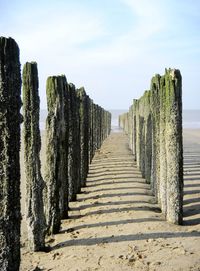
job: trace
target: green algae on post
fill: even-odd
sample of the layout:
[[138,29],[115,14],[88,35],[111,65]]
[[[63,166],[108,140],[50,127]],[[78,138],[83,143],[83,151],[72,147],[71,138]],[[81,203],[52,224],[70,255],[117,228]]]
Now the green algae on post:
[[28,64],[28,62],[24,65],[23,72],[23,107],[24,127],[23,131],[24,145],[25,152],[24,150],[25,171],[26,179],[26,220],[28,231],[28,243],[29,247],[32,251],[36,251],[43,250],[45,246],[45,231],[46,227],[44,211],[43,198],[43,194],[44,182],[41,175],[41,164],[40,159],[41,141],[39,125],[40,101],[38,91],[38,75],[37,64],[33,62]]
[[119,125],[124,129],[125,133],[129,135],[130,147],[136,158],[137,165],[146,181],[151,184],[151,191],[159,204],[164,215],[167,221],[176,224],[182,224],[182,218],[183,212],[182,208],[183,202],[183,160],[182,137],[182,78],[179,70],[172,69],[165,70],[165,76],[156,75],[152,78],[151,83],[150,91],[145,91],[144,95],[139,100],[134,101],[134,105],[130,107],[129,112],[124,114],[119,117]]
[[20,94],[21,96],[21,77],[20,72],[19,49],[17,44],[14,39],[10,38],[0,37],[0,116],[0,249],[0,270],[19,270],[20,262],[20,225],[21,221],[20,206],[20,166],[19,162],[20,142],[20,124],[22,121],[22,117],[20,113],[20,109],[22,104]]
[[45,179],[47,187],[47,209],[46,214],[47,218],[48,234],[54,234],[59,232],[61,223],[61,218],[68,216],[68,200],[65,199],[68,194],[68,174],[67,170],[68,168],[67,164],[68,152],[67,154],[68,146],[67,132],[68,116],[67,104],[68,98],[68,93],[66,89],[67,82],[65,76],[53,76],[47,78],[47,98],[48,114],[46,122],[46,137],[47,135],[46,144],[46,174]]
[[83,87],[77,90],[77,96],[79,99],[80,105],[79,109],[80,125],[80,148],[81,154],[80,152],[81,162],[81,168],[80,172],[81,176],[81,185],[83,188],[86,184],[86,179],[88,171],[89,159],[88,143],[89,139],[89,132],[88,113],[87,100],[87,96],[84,88]]

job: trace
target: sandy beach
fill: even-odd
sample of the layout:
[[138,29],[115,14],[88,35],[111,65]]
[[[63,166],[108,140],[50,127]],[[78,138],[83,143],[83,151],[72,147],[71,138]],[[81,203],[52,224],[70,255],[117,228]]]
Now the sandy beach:
[[[184,192],[184,226],[178,226],[167,223],[163,218],[159,208],[151,194],[149,185],[145,182],[137,168],[130,150],[129,151],[127,137],[121,132],[112,133],[105,141],[102,147],[96,154],[91,165],[87,181],[87,185],[78,196],[77,202],[70,203],[70,218],[62,222],[62,231],[51,239],[48,244],[53,249],[48,253],[43,252],[33,253],[28,251],[26,247],[26,227],[23,220],[22,225],[22,252],[21,271],[34,270],[71,270],[104,270],[108,271],[115,270],[126,270],[167,271],[172,270],[195,271],[200,270],[200,146],[200,129],[184,129],[184,181],[185,185]],[[22,170],[22,210],[24,213],[25,180]],[[43,166],[45,161],[45,151],[43,147],[41,156]],[[44,133],[42,137],[44,147]],[[23,156],[21,161],[23,165]]]

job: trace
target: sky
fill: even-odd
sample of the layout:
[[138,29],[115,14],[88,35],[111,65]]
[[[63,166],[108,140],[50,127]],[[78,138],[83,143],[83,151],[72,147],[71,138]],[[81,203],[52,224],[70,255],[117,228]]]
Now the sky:
[[200,82],[200,0],[82,0],[0,0],[1,15],[0,20],[0,35],[14,38],[20,47],[20,59],[22,67],[26,61],[36,61],[38,65],[40,92],[41,108],[46,109],[46,80],[48,76],[65,74],[68,82],[74,83],[77,88],[84,86],[87,93],[95,102],[107,109],[128,109],[134,99],[139,98],[150,86],[151,78],[156,74],[164,74],[166,68],[176,68],[181,70],[183,85],[183,109],[200,109]]

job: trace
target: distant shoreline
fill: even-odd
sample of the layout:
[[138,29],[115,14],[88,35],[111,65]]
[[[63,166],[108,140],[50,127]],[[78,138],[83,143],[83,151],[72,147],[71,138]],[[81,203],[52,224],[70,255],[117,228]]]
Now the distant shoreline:
[[[190,109],[192,110],[183,110],[183,129],[199,129],[200,127],[200,109],[194,110]],[[114,130],[117,126],[118,128],[118,117],[119,115],[124,113],[128,111],[127,110],[119,109],[120,110],[114,109],[115,110],[110,109],[109,111],[111,112],[112,116],[112,127]],[[47,110],[43,109],[42,109],[40,113],[40,129],[43,130],[45,129],[45,125],[47,114]]]

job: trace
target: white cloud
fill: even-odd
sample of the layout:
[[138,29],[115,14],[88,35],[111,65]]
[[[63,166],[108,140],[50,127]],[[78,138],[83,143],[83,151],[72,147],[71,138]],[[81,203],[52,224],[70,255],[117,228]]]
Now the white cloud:
[[[37,22],[37,29],[33,29],[18,37],[22,54],[22,63],[28,60],[24,58],[29,56],[29,60],[37,60],[40,74],[41,88],[44,92],[46,77],[50,75],[65,73],[68,79],[79,85],[85,85],[91,92],[93,98],[101,99],[101,96],[106,97],[111,96],[116,87],[114,85],[117,80],[123,80],[126,84],[119,82],[119,89],[126,85],[125,94],[128,90],[128,84],[133,83],[137,86],[143,75],[142,66],[144,65],[145,51],[151,47],[150,36],[160,31],[164,24],[164,20],[161,20],[162,14],[161,10],[156,11],[157,16],[151,16],[154,9],[147,4],[139,4],[135,1],[124,0],[123,2],[130,7],[136,19],[130,30],[124,33],[120,36],[113,37],[111,32],[110,38],[103,18],[85,10],[75,10],[65,15],[59,12],[58,15],[54,15],[53,20],[50,18],[42,18],[41,23]],[[82,46],[99,39],[102,42],[94,46]],[[155,23],[155,19],[160,21],[159,25]]]
[[166,20],[166,9],[163,8],[162,1],[152,0],[151,1],[147,0],[139,0],[141,1],[133,0],[121,0],[122,2],[130,7],[133,13],[133,14],[136,18],[136,24],[134,29],[133,34],[135,34],[136,40],[144,40],[150,37],[151,37],[151,35],[155,34],[164,29],[167,23]]
[[93,65],[96,63],[103,65],[115,66],[116,64],[120,65],[121,63],[133,61],[133,60],[141,55],[141,56],[152,47],[155,43],[154,36],[164,31],[167,24],[163,6],[160,5],[158,1],[154,1],[142,0],[138,1],[132,0],[121,0],[121,2],[129,7],[132,11],[132,15],[135,19],[130,31],[124,33],[120,36],[113,37],[110,42],[95,48],[90,48],[84,51],[84,55],[82,57],[89,60],[89,63]]
[[[69,81],[74,82],[77,87],[84,85],[91,96],[98,103],[107,107],[128,107],[134,97],[138,97],[142,94],[144,90],[149,88],[150,80],[154,73],[163,73],[165,67],[177,65],[176,67],[182,69],[185,63],[192,66],[192,60],[188,60],[185,53],[187,49],[194,52],[195,46],[195,41],[190,41],[186,36],[185,40],[180,39],[169,39],[173,28],[173,36],[176,32],[175,15],[170,13],[172,6],[168,5],[168,1],[152,0],[120,0],[122,4],[127,6],[132,13],[133,18],[132,22],[123,33],[119,35],[111,33],[108,29],[118,28],[118,24],[110,28],[107,24],[111,23],[112,18],[108,18],[109,14],[97,11],[94,6],[81,6],[77,8],[77,6],[58,6],[54,13],[54,7],[48,7],[47,11],[42,9],[40,11],[34,10],[17,15],[18,19],[16,25],[12,24],[10,28],[6,24],[4,28],[7,32],[5,35],[13,36],[19,44],[21,51],[21,62],[30,61],[34,60],[38,62],[42,107],[46,107],[45,94],[45,83],[47,76],[65,73]],[[124,18],[119,18],[119,22]]]
[[[22,61],[25,61],[25,56],[42,59],[48,62],[52,61],[54,63],[65,59],[73,65],[77,66],[77,62],[81,63],[87,66],[107,65],[112,66],[119,65],[127,61],[130,61],[144,53],[146,47],[148,49],[151,47],[150,36],[157,33],[164,27],[164,18],[163,13],[159,5],[155,5],[145,0],[138,1],[132,0],[120,0],[131,9],[134,17],[136,18],[131,30],[120,36],[112,37],[112,33],[107,32],[104,18],[95,12],[93,13],[89,10],[80,8],[78,9],[70,9],[68,13],[59,9],[52,15],[50,10],[46,11],[43,15],[40,11],[36,24],[32,24],[24,25],[23,31],[15,35],[18,42],[19,42],[22,53]],[[25,14],[20,20],[27,22],[32,21],[33,17],[28,20],[29,15]],[[94,42],[100,40],[99,45],[87,47],[87,43]],[[60,66],[64,66],[62,62]],[[148,47],[146,42],[149,42]],[[103,41],[105,37],[107,40]]]
[[29,51],[39,51],[39,52],[48,48],[48,50],[56,50],[56,48],[72,48],[93,40],[97,38],[101,38],[106,35],[105,29],[101,20],[89,14],[79,13],[79,14],[76,13],[72,14],[68,14],[64,17],[58,15],[52,22],[51,17],[46,20],[43,19],[36,28],[31,29],[27,28],[23,33],[19,34],[17,38],[22,44],[23,48]]

